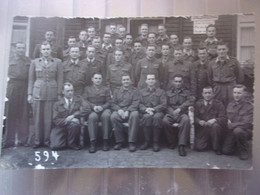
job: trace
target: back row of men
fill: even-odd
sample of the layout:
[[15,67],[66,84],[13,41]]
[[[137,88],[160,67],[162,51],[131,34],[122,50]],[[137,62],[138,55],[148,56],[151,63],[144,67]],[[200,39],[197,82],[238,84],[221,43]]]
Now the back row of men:
[[[23,129],[19,125],[27,120],[17,120],[17,115],[21,118],[29,115],[24,114],[21,117],[19,113],[27,113],[25,108],[26,103],[22,103],[21,92],[33,106],[33,110],[35,126],[35,148],[43,144],[50,146],[50,138],[53,103],[62,96],[62,83],[69,82],[73,87],[76,95],[82,95],[86,86],[92,86],[94,72],[95,73],[99,72],[103,81],[102,85],[106,84],[114,98],[116,93],[116,89],[122,87],[122,76],[126,74],[130,76],[129,78],[133,84],[142,90],[147,88],[148,75],[154,75],[156,89],[163,89],[168,92],[172,90],[176,75],[180,77],[183,87],[191,92],[191,97],[200,98],[202,90],[209,85],[213,86],[214,97],[222,102],[225,107],[233,100],[233,88],[235,84],[243,82],[243,75],[239,63],[235,58],[228,56],[228,48],[226,44],[222,42],[218,42],[215,37],[215,27],[210,25],[207,29],[208,35],[213,33],[213,40],[209,37],[198,49],[198,53],[197,58],[192,51],[187,59],[187,47],[183,48],[177,44],[174,48],[163,42],[168,35],[164,34],[161,38],[157,38],[157,45],[151,44],[147,44],[145,52],[142,52],[145,45],[140,41],[135,41],[133,52],[127,55],[127,50],[121,47],[116,47],[112,53],[109,52],[104,55],[97,52],[99,47],[95,47],[95,40],[101,39],[94,36],[91,45],[86,46],[86,54],[85,59],[80,47],[73,45],[69,50],[69,59],[64,61],[62,66],[60,59],[54,58],[53,48],[50,42],[45,42],[39,46],[41,57],[33,60],[30,66],[26,66],[30,63],[29,59],[24,56],[25,46],[23,43],[16,43],[16,54],[10,58],[9,75],[10,80],[8,83],[7,96],[9,100],[7,123],[7,135],[9,131],[11,137],[10,141],[14,143],[14,139],[17,129]],[[173,100],[174,104],[182,102],[182,100],[189,95],[181,94],[172,95],[178,99]],[[179,144],[179,152],[181,156],[185,154],[184,144]],[[118,108],[118,115],[122,118],[130,116],[120,111],[123,109]],[[179,121],[175,125],[174,117],[169,121],[170,126],[174,125],[179,128]],[[160,28],[165,34],[166,28],[162,25],[158,27],[159,37],[161,37]],[[95,90],[99,91],[98,87],[91,90],[87,94],[95,94]],[[129,151],[135,151],[135,145],[130,144]],[[95,151],[95,142],[90,146],[90,151]],[[173,108],[173,117],[176,111],[179,117],[180,110]],[[102,94],[97,93],[92,99],[98,99]],[[153,102],[154,98],[153,96],[146,100],[150,103]],[[153,109],[148,109],[147,114],[154,114]],[[113,125],[116,133],[116,126],[113,122],[113,113],[111,119]],[[158,151],[159,146],[155,144],[153,150]],[[21,121],[17,128],[14,121]],[[98,104],[97,111],[103,111]],[[162,40],[161,44],[158,48],[158,40]],[[27,89],[27,82],[29,83],[28,88],[28,93],[24,94]],[[21,108],[22,112],[17,112],[17,108]],[[47,41],[48,34],[53,34],[47,31],[46,36]],[[119,103],[123,103],[126,98],[123,98]],[[184,143],[187,138],[186,136],[181,142]],[[248,150],[242,149],[244,155]],[[29,67],[29,82],[27,80]],[[120,148],[121,146],[117,144],[115,148]],[[168,134],[167,139],[173,138]],[[157,59],[157,54],[162,57]],[[214,149],[219,153],[220,149]],[[127,34],[125,38],[125,44],[127,39]],[[119,94],[124,92],[123,88]],[[188,38],[191,44],[191,37]],[[115,45],[117,40],[124,42],[116,38]],[[140,54],[137,54],[138,47]],[[170,97],[167,101],[172,101]]]

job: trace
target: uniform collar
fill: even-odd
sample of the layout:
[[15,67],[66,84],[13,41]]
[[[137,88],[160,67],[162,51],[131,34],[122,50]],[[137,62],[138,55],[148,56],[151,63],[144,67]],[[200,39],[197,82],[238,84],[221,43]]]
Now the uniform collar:
[[222,61],[218,56],[216,59],[216,63],[220,62],[224,62],[230,59],[231,58],[227,55],[225,59]]
[[218,41],[219,40],[215,37],[212,39],[207,38],[205,41],[205,43],[214,44],[212,43],[217,43]]

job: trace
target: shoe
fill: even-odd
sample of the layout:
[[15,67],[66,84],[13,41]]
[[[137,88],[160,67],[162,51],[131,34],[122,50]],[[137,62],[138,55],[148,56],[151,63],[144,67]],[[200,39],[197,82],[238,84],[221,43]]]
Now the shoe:
[[122,143],[118,143],[114,146],[114,150],[120,150],[122,146]]
[[39,145],[41,144],[34,144],[33,147],[35,149],[42,147]]
[[103,151],[108,151],[109,149],[109,147],[108,140],[104,140],[103,143]]
[[157,142],[153,144],[153,151],[155,152],[159,152],[160,151],[160,147],[158,143]]
[[135,152],[136,151],[136,147],[134,143],[129,143],[129,147],[128,148],[130,152]]
[[80,150],[82,148],[80,146],[74,145],[75,146],[71,146],[68,148],[75,150]]
[[186,154],[185,147],[182,145],[181,144],[178,148],[179,155],[182,156],[186,156]]
[[247,151],[241,151],[239,157],[241,160],[247,160],[249,157],[249,155]]
[[217,155],[221,155],[222,154],[220,150],[215,150],[215,154]]
[[96,142],[95,141],[91,141],[90,148],[89,149],[89,153],[95,153],[96,151]]
[[140,150],[144,150],[148,149],[149,145],[149,142],[143,142],[145,143],[140,146]]

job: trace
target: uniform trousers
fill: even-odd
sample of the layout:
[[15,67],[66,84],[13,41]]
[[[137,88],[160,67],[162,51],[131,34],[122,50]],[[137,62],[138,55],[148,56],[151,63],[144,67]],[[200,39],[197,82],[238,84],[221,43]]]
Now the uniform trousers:
[[211,145],[213,150],[220,150],[221,148],[222,129],[222,128],[218,123],[214,123],[213,125],[205,127],[198,125],[195,126],[195,149],[200,150],[202,150],[206,149]]
[[128,122],[129,125],[127,133],[128,133],[128,142],[134,142],[136,141],[136,137],[139,127],[139,112],[137,111],[133,111],[129,113],[129,118],[127,119],[122,119],[120,115],[119,115],[117,111],[114,111],[111,116],[111,119],[112,125],[114,129],[116,143],[125,142],[124,129],[123,123]]
[[[78,118],[76,123],[72,121],[67,124],[64,126],[58,126],[54,127],[51,131],[50,138],[50,147],[53,149],[62,149],[66,147],[66,146],[71,147],[73,147],[78,146],[79,140],[80,128],[81,128]],[[75,119],[73,120],[75,121]]]
[[224,143],[222,149],[222,153],[225,154],[230,154],[234,153],[237,148],[239,152],[244,151],[248,152],[249,148],[249,145],[248,140],[252,135],[252,130],[248,130],[238,127],[230,131],[229,128],[226,132]]
[[235,84],[235,82],[221,83],[218,82],[214,83],[214,89],[215,99],[217,99],[221,101],[224,105],[225,106],[227,106],[229,102],[231,102],[233,99],[233,88]]
[[[171,145],[182,145],[187,146],[189,142],[190,128],[190,121],[187,114],[182,114],[176,118],[169,114],[166,114],[164,118],[163,119],[163,125],[168,142]],[[174,122],[175,123],[178,123],[178,127],[173,127]]]
[[158,113],[153,114],[155,115],[145,114],[143,115],[141,121],[141,125],[143,128],[145,141],[148,142],[151,140],[151,135],[153,135],[153,142],[158,142],[160,137],[160,135],[162,128],[162,121],[164,114],[160,112]]
[[104,111],[99,113],[93,112],[90,113],[88,117],[88,131],[90,139],[90,141],[94,141],[97,139],[98,129],[98,122],[101,121],[102,125],[102,131],[103,139],[109,139],[110,131],[111,127],[110,118],[111,112],[109,109],[105,109]]
[[45,146],[49,146],[50,142],[50,135],[52,123],[52,108],[55,101],[44,101],[34,100],[33,105],[34,133],[35,133],[34,142],[35,145],[40,145],[44,144]]

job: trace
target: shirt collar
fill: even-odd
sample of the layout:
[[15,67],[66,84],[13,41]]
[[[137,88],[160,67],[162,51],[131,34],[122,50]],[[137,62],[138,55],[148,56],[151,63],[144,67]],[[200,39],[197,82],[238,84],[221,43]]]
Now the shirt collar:
[[[216,59],[216,63],[221,62],[220,58],[218,56]],[[223,60],[225,61],[230,59],[230,58],[227,54],[226,59]]]
[[90,60],[87,56],[87,61],[90,62],[92,62],[92,64],[95,60],[95,58],[91,59]]
[[204,104],[205,106],[210,105],[212,104],[212,100],[208,101],[204,100]]
[[208,38],[204,41],[207,43],[213,44],[214,43],[218,42],[218,40],[215,36],[214,39],[210,39]]
[[71,63],[78,64],[79,59],[74,60],[72,59],[71,58]]
[[[68,106],[69,102],[69,99],[65,97],[64,98],[65,102]],[[70,100],[72,103],[73,99],[73,98],[71,98]]]

